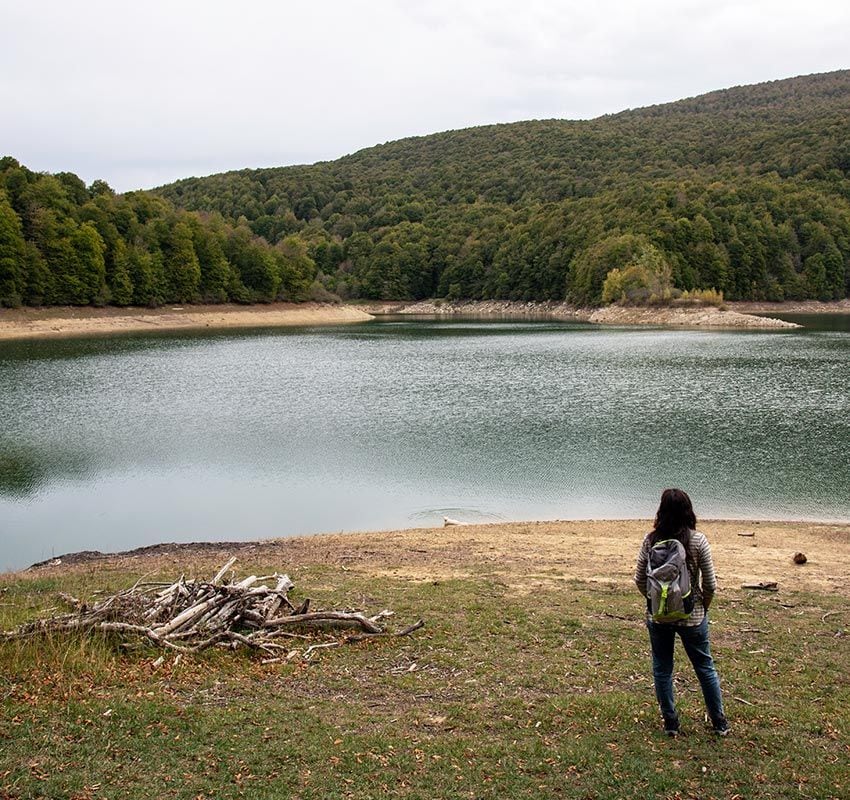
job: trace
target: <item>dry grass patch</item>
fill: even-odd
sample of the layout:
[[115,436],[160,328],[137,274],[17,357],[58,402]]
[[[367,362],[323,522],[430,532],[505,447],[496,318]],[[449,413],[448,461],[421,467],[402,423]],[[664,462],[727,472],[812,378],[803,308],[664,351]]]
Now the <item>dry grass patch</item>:
[[[685,734],[674,743],[659,734],[640,599],[630,584],[634,557],[647,522],[541,523],[314,537],[232,547],[178,548],[49,568],[4,577],[0,618],[4,627],[50,605],[59,589],[81,596],[126,586],[140,575],[208,574],[234,552],[242,572],[286,571],[322,607],[392,607],[401,619],[424,617],[428,625],[409,639],[375,641],[322,652],[311,661],[264,665],[254,656],[216,652],[153,666],[159,653],[143,647],[123,654],[114,637],[76,638],[0,646],[4,726],[0,732],[0,797],[181,798],[573,797],[578,798],[826,798],[843,796],[850,748],[850,680],[847,675],[847,589],[836,580],[848,573],[849,527],[729,522],[702,525],[713,543],[722,585],[711,632],[734,735],[717,741],[704,724],[702,701],[690,670],[682,670],[676,682]],[[776,594],[743,591],[738,584],[753,578],[778,580]],[[607,561],[609,581],[594,581],[599,557]],[[790,562],[794,551],[806,551],[810,562],[799,568]],[[755,543],[737,533],[756,530]]]

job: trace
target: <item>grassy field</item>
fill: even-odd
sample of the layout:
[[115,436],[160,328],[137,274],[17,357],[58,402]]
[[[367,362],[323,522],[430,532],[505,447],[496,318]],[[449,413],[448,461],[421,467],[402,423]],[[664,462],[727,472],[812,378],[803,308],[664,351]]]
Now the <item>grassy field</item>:
[[[395,611],[398,628],[424,617],[427,627],[406,638],[363,642],[315,652],[310,658],[264,665],[256,654],[213,652],[154,665],[159,653],[146,647],[123,651],[119,639],[76,637],[0,644],[2,723],[0,730],[0,798],[550,798],[844,798],[850,789],[850,711],[848,573],[850,527],[730,522],[703,525],[714,547],[721,584],[711,634],[733,735],[717,739],[706,723],[697,683],[679,648],[677,690],[684,735],[672,741],[662,735],[652,687],[641,600],[629,581],[645,522],[524,524],[309,538],[237,548],[165,549],[145,555],[58,566],[0,577],[0,627],[7,628],[57,605],[58,590],[84,597],[129,586],[140,576],[211,575],[233,552],[239,574],[287,571],[296,582],[295,597],[311,596],[315,606]],[[750,592],[739,587],[745,579],[779,580],[778,593]],[[798,548],[810,557],[804,568],[790,562]]]

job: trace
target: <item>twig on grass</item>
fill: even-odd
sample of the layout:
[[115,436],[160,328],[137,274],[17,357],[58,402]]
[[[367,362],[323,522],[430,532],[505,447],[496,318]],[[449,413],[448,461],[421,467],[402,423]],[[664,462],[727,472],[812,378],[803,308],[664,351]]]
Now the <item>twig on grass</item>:
[[756,704],[737,696],[733,696],[733,699],[739,702],[748,706],[755,706]]
[[322,643],[311,645],[304,651],[303,656],[305,660],[309,659],[314,651],[321,649],[338,647],[340,644],[339,640],[338,641],[330,642]]

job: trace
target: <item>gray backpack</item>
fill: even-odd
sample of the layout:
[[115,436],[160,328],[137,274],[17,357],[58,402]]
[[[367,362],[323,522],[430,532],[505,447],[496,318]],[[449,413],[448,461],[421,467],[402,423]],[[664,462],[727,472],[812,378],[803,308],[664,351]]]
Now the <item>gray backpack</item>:
[[653,621],[659,623],[670,623],[683,621],[688,619],[693,608],[693,599],[685,549],[681,542],[676,539],[667,539],[650,546],[646,569],[647,577],[647,599],[648,611]]

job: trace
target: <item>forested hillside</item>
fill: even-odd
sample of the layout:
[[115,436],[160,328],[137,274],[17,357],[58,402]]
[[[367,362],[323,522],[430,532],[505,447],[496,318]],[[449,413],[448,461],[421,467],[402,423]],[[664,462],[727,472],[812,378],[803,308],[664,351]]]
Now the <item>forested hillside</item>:
[[850,70],[720,91],[692,99],[581,122],[552,120],[483,127],[393,142],[334,161],[303,167],[248,170],[177,182],[158,192],[184,208],[219,212],[235,220],[243,217],[253,231],[272,242],[295,233],[307,241],[326,287],[344,297],[397,298],[436,296],[475,298],[600,300],[603,277],[611,267],[625,267],[646,250],[669,265],[678,288],[715,287],[731,299],[842,298],[850,287]]
[[850,70],[724,90],[682,101],[579,122],[552,120],[489,126],[408,139],[377,146],[334,161],[307,166],[247,170],[184,180],[156,190],[116,196],[98,182],[87,189],[74,175],[36,176],[8,158],[0,163],[0,302],[89,302],[138,303],[230,299],[245,301],[327,296],[325,289],[345,299],[417,299],[427,297],[568,300],[582,304],[601,303],[606,275],[618,267],[617,291],[641,300],[665,282],[681,289],[715,288],[731,299],[834,299],[850,294]]
[[0,306],[73,304],[155,306],[163,303],[218,302],[259,302],[277,299],[306,300],[316,271],[303,242],[296,237],[281,237],[273,247],[254,234],[247,225],[230,225],[219,215],[202,215],[174,208],[167,200],[142,191],[116,195],[105,183],[96,180],[89,188],[71,172],[52,175],[34,173],[10,157],[0,158]]

